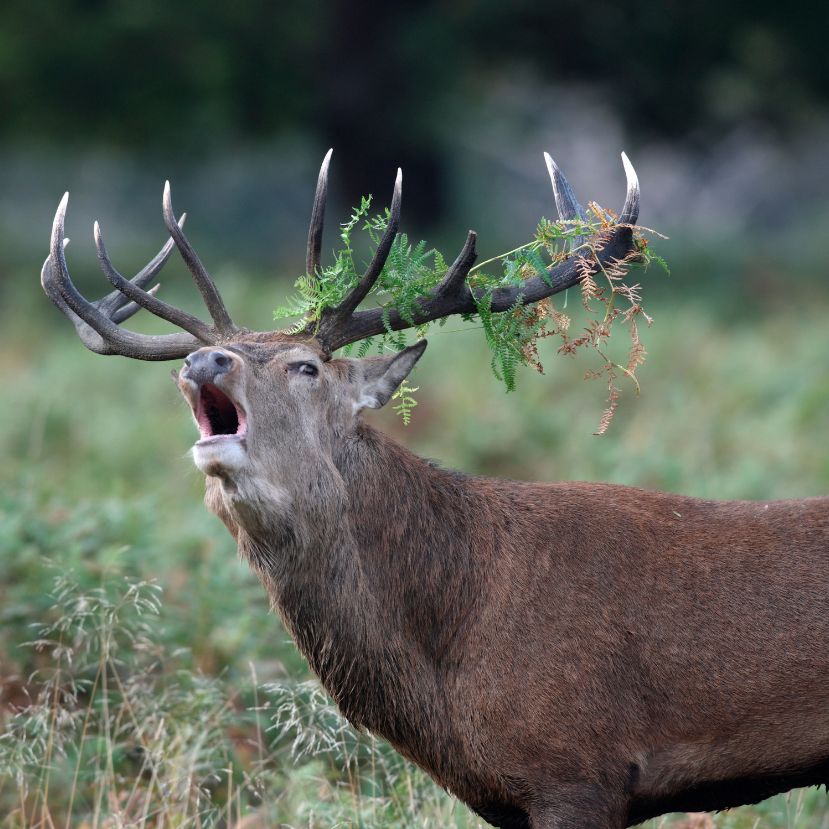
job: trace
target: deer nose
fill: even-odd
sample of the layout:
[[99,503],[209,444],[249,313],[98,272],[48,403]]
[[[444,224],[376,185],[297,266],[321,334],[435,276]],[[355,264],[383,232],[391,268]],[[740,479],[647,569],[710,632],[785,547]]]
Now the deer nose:
[[219,375],[228,372],[232,365],[232,358],[225,352],[221,350],[200,349],[191,353],[185,358],[182,376],[198,384],[212,381]]

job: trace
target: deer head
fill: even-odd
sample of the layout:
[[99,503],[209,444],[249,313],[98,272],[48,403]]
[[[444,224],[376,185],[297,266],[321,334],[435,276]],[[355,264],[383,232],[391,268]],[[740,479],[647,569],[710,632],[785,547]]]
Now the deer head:
[[[383,406],[425,351],[425,339],[395,355],[363,359],[331,358],[339,347],[388,330],[399,330],[455,314],[475,313],[475,295],[466,278],[476,258],[476,234],[471,230],[460,253],[432,294],[421,302],[412,319],[377,308],[357,310],[382,271],[399,227],[402,193],[402,172],[397,173],[386,230],[366,271],[338,306],[326,309],[295,333],[252,331],[234,324],[213,281],[183,232],[184,215],[176,222],[168,182],[163,191],[163,218],[171,239],[148,265],[129,281],[118,272],[110,260],[98,222],[93,229],[100,266],[116,290],[93,303],[78,293],[70,277],[65,256],[64,225],[68,194],[61,201],[54,220],[50,253],[42,269],[42,284],[47,295],[73,323],[81,340],[92,351],[146,360],[186,359],[176,381],[191,407],[201,436],[194,448],[195,463],[209,476],[229,478],[248,472],[267,478],[288,481],[314,457],[329,463],[339,442],[354,429],[363,409]],[[495,292],[491,307],[495,313],[543,299],[576,284],[585,273],[572,256],[541,275]],[[204,299],[212,325],[157,298],[158,286],[145,290],[176,247],[179,251]],[[632,230],[638,216],[639,188],[636,173],[623,153],[628,192],[621,212],[598,245],[593,270],[627,255],[632,247]],[[320,169],[308,236],[306,268],[310,276],[319,271],[324,212],[328,186],[329,150]],[[565,222],[586,216],[554,160],[545,154],[559,218]],[[182,329],[179,334],[145,335],[127,330],[120,325],[142,307]]]
[[177,377],[178,386],[191,407],[201,437],[193,448],[194,463],[208,476],[219,478],[232,487],[243,487],[263,481],[270,482],[268,499],[285,505],[306,490],[309,482],[330,478],[345,438],[353,432],[362,410],[384,405],[426,349],[425,339],[395,355],[361,359],[329,359],[314,339],[305,342],[288,337],[264,343],[239,341],[222,346],[207,346],[190,353]]

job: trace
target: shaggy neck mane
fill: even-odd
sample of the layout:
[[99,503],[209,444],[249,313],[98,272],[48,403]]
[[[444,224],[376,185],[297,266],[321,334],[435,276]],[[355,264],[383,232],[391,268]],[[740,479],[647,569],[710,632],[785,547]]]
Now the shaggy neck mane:
[[381,734],[415,760],[439,771],[447,761],[452,738],[446,693],[447,679],[458,665],[467,630],[477,614],[487,571],[478,548],[472,561],[472,531],[487,503],[471,492],[471,479],[435,467],[370,427],[362,424],[351,438],[343,441],[333,466],[320,463],[306,480],[292,482],[298,495],[287,512],[261,498],[235,504],[228,517],[228,498],[219,503],[208,495],[208,505],[222,516],[235,534],[241,552],[258,573],[296,643],[343,712],[355,724]]

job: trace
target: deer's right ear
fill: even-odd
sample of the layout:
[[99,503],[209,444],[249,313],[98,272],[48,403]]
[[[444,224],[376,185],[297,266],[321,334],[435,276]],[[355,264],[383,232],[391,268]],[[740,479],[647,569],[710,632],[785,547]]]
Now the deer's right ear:
[[380,408],[389,400],[398,387],[411,371],[418,360],[426,349],[427,341],[421,340],[415,344],[404,349],[395,355],[367,358],[355,361],[358,371],[358,393],[356,407],[358,411],[364,408]]

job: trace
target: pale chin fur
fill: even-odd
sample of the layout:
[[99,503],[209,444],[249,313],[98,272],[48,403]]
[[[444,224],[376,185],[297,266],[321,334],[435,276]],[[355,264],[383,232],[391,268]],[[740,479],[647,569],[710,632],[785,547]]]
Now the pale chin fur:
[[191,452],[195,464],[205,475],[222,477],[231,476],[242,471],[248,464],[248,457],[246,449],[242,441],[238,440],[201,441],[192,447]]

